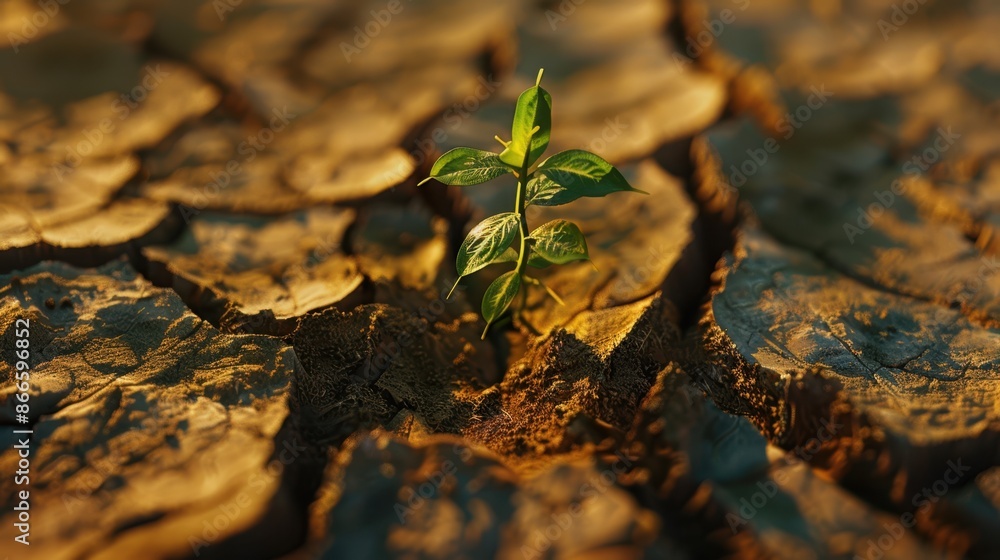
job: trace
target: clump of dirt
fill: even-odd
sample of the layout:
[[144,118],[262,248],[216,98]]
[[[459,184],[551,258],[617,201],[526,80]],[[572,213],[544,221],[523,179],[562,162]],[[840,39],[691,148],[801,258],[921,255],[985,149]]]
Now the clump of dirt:
[[304,425],[316,442],[340,443],[354,431],[379,427],[427,433],[461,434],[517,463],[543,461],[589,444],[614,445],[631,426],[636,408],[652,386],[668,347],[677,343],[676,308],[658,294],[627,305],[583,313],[548,336],[532,338],[515,331],[507,334],[511,347],[526,346],[526,354],[515,359],[503,379],[497,364],[505,357],[488,341],[479,340],[479,318],[461,303],[448,303],[447,311],[435,316],[431,292],[421,293],[387,283],[376,288],[382,298],[399,304],[365,304],[347,312],[331,309],[304,316],[291,340],[306,372],[296,383],[296,396],[301,405]]
[[369,429],[386,424],[403,409],[411,410],[433,431],[457,433],[487,397],[482,394],[487,384],[482,380],[493,378],[494,351],[491,345],[480,340],[478,316],[466,312],[453,320],[440,321],[389,304],[366,304],[347,312],[331,309],[305,316],[291,339],[307,373],[297,383],[296,394],[303,407],[304,424],[312,429],[318,441],[338,442],[357,429]]
[[470,425],[464,434],[502,454],[529,459],[533,456],[567,452],[579,444],[618,440],[631,423],[637,406],[652,384],[659,366],[658,353],[665,340],[676,336],[668,317],[672,307],[659,297],[650,297],[633,304],[584,313],[561,329],[530,343],[526,354],[512,365],[498,389],[502,403],[500,413]]

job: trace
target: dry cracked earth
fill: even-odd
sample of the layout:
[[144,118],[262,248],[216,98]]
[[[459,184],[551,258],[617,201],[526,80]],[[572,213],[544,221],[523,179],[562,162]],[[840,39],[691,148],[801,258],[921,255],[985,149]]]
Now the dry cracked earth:
[[[0,553],[15,559],[407,559],[860,558],[869,559],[995,558],[1000,546],[1000,31],[1000,6],[990,0],[585,0],[517,1],[125,0],[111,2],[6,0],[0,7],[0,110],[0,465]],[[542,66],[555,103],[551,151],[582,146],[606,157],[649,196],[618,195],[529,212],[532,224],[562,216],[581,224],[595,263],[545,269],[544,278],[567,302],[560,307],[531,291],[521,324],[502,326],[480,341],[479,299],[497,270],[470,279],[448,300],[457,247],[472,224],[510,205],[514,186],[501,180],[467,189],[417,184],[440,152],[462,145],[493,149],[491,137],[508,129],[514,102]],[[19,423],[14,348],[25,321],[30,325],[30,413]],[[15,484],[17,429],[30,429],[30,484]],[[17,543],[18,490],[30,489],[30,546]]]

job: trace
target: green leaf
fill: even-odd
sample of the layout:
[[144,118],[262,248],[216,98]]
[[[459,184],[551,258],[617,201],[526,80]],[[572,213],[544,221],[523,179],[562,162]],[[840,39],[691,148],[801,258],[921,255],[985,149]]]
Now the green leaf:
[[[518,98],[512,125],[512,140],[501,153],[499,157],[505,163],[519,169],[525,164],[525,154],[528,153],[527,166],[532,165],[545,151],[549,142],[551,130],[551,110],[552,102],[551,95],[537,84],[524,91]],[[537,126],[539,131],[531,133]],[[538,81],[542,78],[540,70]]]
[[536,252],[533,251],[529,253],[528,265],[535,268],[543,269],[548,267],[554,264],[546,260],[540,255]]
[[505,251],[510,247],[516,236],[519,222],[518,214],[507,212],[488,218],[472,229],[459,249],[456,261],[457,272],[461,278],[473,273],[491,264],[504,255]]
[[545,175],[536,170],[528,182],[526,190],[526,205],[553,206],[566,203],[576,199],[568,199],[561,202],[552,202],[552,200],[560,196],[560,192],[564,198],[567,190]]
[[484,339],[489,326],[507,310],[520,290],[521,279],[517,271],[510,271],[497,278],[486,290],[482,303],[482,314],[487,323],[487,327],[483,334]]
[[518,253],[513,247],[509,247],[501,256],[494,260],[491,264],[508,263],[513,263],[517,262],[518,258]]
[[527,186],[527,203],[542,206],[554,206],[569,203],[581,197],[602,197],[614,192],[628,191],[648,194],[631,186],[622,174],[608,162],[595,154],[582,150],[568,150],[553,155],[541,163]]
[[541,226],[531,233],[531,237],[534,241],[532,248],[532,252],[537,254],[546,261],[555,264],[563,264],[574,261],[588,259],[589,257],[586,241],[580,229],[574,224],[566,220],[554,220]]
[[463,147],[450,150],[442,155],[432,167],[429,177],[420,183],[421,184],[432,178],[436,179],[444,184],[466,186],[478,184],[488,181],[504,174],[512,172],[512,168],[504,164],[496,153]]

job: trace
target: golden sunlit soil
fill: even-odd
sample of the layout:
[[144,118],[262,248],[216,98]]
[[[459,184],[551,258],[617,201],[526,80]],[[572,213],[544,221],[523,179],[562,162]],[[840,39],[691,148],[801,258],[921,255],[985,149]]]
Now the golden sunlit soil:
[[[1000,542],[1000,5],[987,0],[519,0],[507,2],[424,0],[127,0],[112,2],[5,0],[0,12],[0,213],[0,555],[20,559],[411,559],[860,558],[869,559],[995,558]],[[452,298],[456,253],[469,228],[512,205],[515,185],[509,176],[474,187],[418,186],[440,154],[460,145],[498,151],[493,135],[508,136],[516,99],[542,68],[553,102],[551,152],[580,147],[609,159],[644,196],[629,193],[525,211],[531,224],[569,218],[587,235],[591,261],[537,271],[565,305],[534,288],[516,318],[497,323],[484,339],[479,301],[502,266],[465,278]]]

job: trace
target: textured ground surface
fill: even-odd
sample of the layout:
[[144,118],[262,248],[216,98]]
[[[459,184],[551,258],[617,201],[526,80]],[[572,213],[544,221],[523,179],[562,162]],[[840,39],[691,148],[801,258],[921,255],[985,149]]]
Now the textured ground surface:
[[[29,559],[320,558],[534,559],[733,558],[993,558],[1000,545],[1000,38],[1000,9],[991,1],[592,0],[485,2],[410,1],[139,0],[41,5],[29,0],[7,0],[0,11],[0,185],[0,341],[7,357],[22,318],[30,321],[30,412],[27,425],[16,422],[15,359],[0,362],[0,554]],[[532,224],[563,216],[581,225],[595,264],[554,267],[540,273],[568,304],[560,307],[533,290],[521,319],[480,336],[479,300],[499,267],[467,279],[450,300],[455,253],[469,227],[512,204],[513,185],[502,180],[467,189],[417,184],[439,154],[460,144],[496,150],[493,134],[507,135],[514,102],[542,66],[554,103],[552,152],[586,148],[612,160],[645,196],[623,194],[528,212]],[[31,429],[31,547],[14,544],[14,519],[17,428]]]

